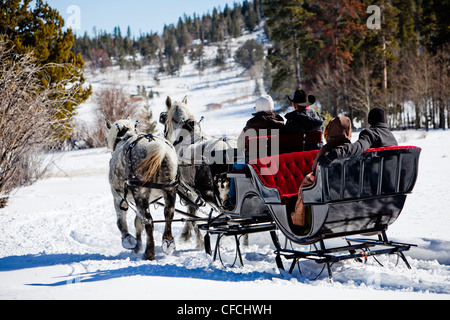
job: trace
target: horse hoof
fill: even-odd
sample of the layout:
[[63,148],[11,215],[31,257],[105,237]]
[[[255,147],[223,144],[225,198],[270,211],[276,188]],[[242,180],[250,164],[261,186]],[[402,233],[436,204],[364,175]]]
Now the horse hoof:
[[137,241],[137,244],[135,248],[133,249],[134,253],[140,253],[142,251],[143,247],[142,248],[142,243],[141,241]]
[[129,235],[127,236],[122,238],[122,244],[123,248],[127,249],[128,250],[133,250],[135,249],[137,245],[137,241],[133,236]]
[[162,251],[167,255],[171,256],[176,249],[176,246],[174,241],[163,240],[162,247]]
[[143,256],[143,260],[148,261],[155,261],[156,257],[155,256],[155,252],[153,251],[149,251],[151,252],[145,252]]

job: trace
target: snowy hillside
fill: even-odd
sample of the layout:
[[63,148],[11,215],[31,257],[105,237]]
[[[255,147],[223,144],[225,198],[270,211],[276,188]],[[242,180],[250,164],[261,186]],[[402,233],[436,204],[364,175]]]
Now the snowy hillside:
[[[137,86],[144,86],[147,91],[154,90],[155,96],[151,103],[154,119],[157,120],[160,113],[165,110],[165,101],[168,95],[175,101],[180,101],[188,95],[188,107],[199,117],[203,116],[207,119],[203,124],[203,129],[211,135],[222,135],[226,133],[221,128],[226,128],[226,132],[238,134],[245,125],[246,120],[254,113],[255,91],[255,80],[244,74],[244,69],[236,64],[233,58],[235,51],[249,39],[255,39],[263,43],[267,41],[262,29],[257,32],[245,35],[237,39],[233,39],[222,45],[228,47],[231,53],[231,58],[228,58],[223,69],[216,67],[208,67],[200,74],[193,63],[186,56],[184,65],[179,76],[169,76],[157,73],[158,65],[146,66],[136,71],[121,70],[117,67],[108,68],[106,72],[97,72],[94,76],[90,71],[86,71],[86,75],[93,88],[94,92],[101,88],[111,86],[118,86],[122,87],[131,94],[137,94]],[[95,105],[92,97],[83,106],[79,112],[78,119],[81,124],[93,122],[92,116]],[[213,60],[217,53],[218,46],[205,46],[204,51],[205,60]],[[153,78],[156,74],[159,82]],[[208,106],[216,106],[209,110]],[[159,127],[161,133],[163,128]],[[110,119],[114,121],[119,119]]]
[[[407,255],[412,271],[394,256],[377,258],[384,266],[371,259],[365,264],[349,261],[333,265],[334,281],[330,283],[325,272],[315,281],[311,280],[321,272],[322,266],[306,262],[302,267],[303,277],[296,270],[292,277],[280,273],[275,264],[274,248],[268,234],[251,235],[249,247],[242,249],[245,267],[225,268],[202,251],[195,249],[195,243],[183,243],[178,240],[182,227],[179,223],[174,224],[174,234],[177,239],[177,249],[172,256],[166,256],[160,249],[163,225],[157,225],[155,231],[157,261],[141,261],[141,254],[134,254],[122,248],[107,177],[110,153],[105,149],[62,152],[54,155],[54,166],[45,178],[32,186],[21,189],[12,196],[6,209],[0,209],[0,299],[92,299],[215,300],[342,299],[450,299],[450,218],[448,214],[450,182],[450,132],[444,131],[420,132],[394,132],[401,145],[414,145],[423,148],[420,165],[420,173],[414,193],[408,197],[403,213],[387,233],[392,240],[417,244]],[[116,82],[133,93],[137,85],[144,85],[160,93],[153,103],[155,116],[163,110],[166,96],[179,100],[188,94],[189,105],[198,118],[204,115],[203,130],[211,135],[238,134],[253,111],[255,81],[241,76],[243,70],[232,66],[230,60],[230,68],[222,72],[217,69],[207,69],[201,77],[192,65],[186,65],[179,77],[161,77],[159,85],[154,83],[151,66],[135,72],[129,78],[127,72],[113,69],[101,74],[87,76],[94,89],[106,84]],[[87,102],[80,110],[79,121],[89,123],[94,107],[92,102]],[[150,208],[155,219],[163,218],[162,210]],[[209,104],[222,104],[222,109],[206,111]],[[128,221],[132,233],[134,217],[130,211]]]

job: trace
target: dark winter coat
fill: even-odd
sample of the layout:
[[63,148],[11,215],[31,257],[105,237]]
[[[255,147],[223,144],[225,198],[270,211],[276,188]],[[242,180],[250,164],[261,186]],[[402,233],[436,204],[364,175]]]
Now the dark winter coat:
[[292,112],[285,115],[287,120],[285,128],[285,133],[289,134],[294,133],[302,133],[323,131],[323,127],[325,120],[322,116],[313,110],[309,109],[305,109],[301,110],[296,110]]
[[[264,129],[268,131],[263,135],[269,135],[274,134],[271,129],[277,129],[281,134],[283,131],[285,126],[283,117],[272,112],[259,112],[253,115],[254,117],[249,120],[246,125],[238,139],[238,148],[242,151],[245,147],[245,138],[248,137],[260,136],[260,131]],[[254,129],[256,131],[249,132],[250,129]]]
[[318,161],[320,165],[326,165],[337,159],[344,159],[350,157],[359,155],[371,148],[377,148],[393,146],[398,146],[398,143],[392,132],[390,132],[387,124],[380,122],[362,131],[357,142],[335,149],[320,157]]

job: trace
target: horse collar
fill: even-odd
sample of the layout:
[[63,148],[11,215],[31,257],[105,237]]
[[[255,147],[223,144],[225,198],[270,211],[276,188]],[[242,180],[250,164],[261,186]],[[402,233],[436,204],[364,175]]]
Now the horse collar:
[[[139,135],[136,140],[131,143],[128,150],[133,149],[142,139],[146,138],[149,142],[154,141],[155,141],[155,136],[154,138],[153,134],[148,134],[144,135]],[[130,137],[127,138],[127,139],[128,140]]]

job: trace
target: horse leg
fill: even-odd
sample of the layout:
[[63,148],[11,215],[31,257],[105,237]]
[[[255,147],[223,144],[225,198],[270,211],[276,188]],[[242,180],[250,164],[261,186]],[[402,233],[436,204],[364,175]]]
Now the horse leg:
[[139,253],[142,249],[142,232],[144,227],[141,219],[137,216],[136,215],[135,222],[136,236],[137,244],[134,250],[135,253]]
[[176,200],[176,190],[170,191],[164,191],[164,198],[165,202],[164,211],[165,220],[166,220],[164,233],[163,236],[162,251],[168,255],[171,255],[176,248],[174,238],[172,234],[172,221],[174,217],[175,206]]
[[[192,236],[192,231],[194,227],[192,223],[193,222],[186,221],[188,222],[185,222],[181,235],[181,237],[180,237],[183,242],[188,242],[191,240]],[[189,213],[192,214],[192,211],[195,215],[196,209],[189,206],[187,206]]]
[[203,249],[204,247],[204,237],[199,227],[198,226],[199,223],[198,222],[194,222],[194,230],[196,234],[196,248],[199,249]]
[[118,197],[119,196],[114,196],[114,204],[117,216],[117,225],[122,236],[122,247],[128,250],[133,250],[137,247],[137,242],[135,238],[128,232],[128,227],[126,219],[127,214],[127,210],[122,210],[121,206],[122,198]]
[[[181,239],[185,242],[187,242],[191,240],[192,236],[192,233],[193,229],[196,235],[196,248],[199,249],[203,248],[204,244],[204,239],[203,235],[198,227],[198,222],[191,222],[189,221],[185,223],[181,236]],[[188,206],[188,212],[192,215],[196,215],[196,210],[194,207]]]
[[144,252],[143,259],[152,261],[155,260],[155,246],[153,233],[154,229],[152,215],[151,217],[149,206],[149,198],[148,194],[143,194],[140,192],[136,192],[140,194],[135,196],[135,201],[138,212],[149,221],[145,225],[145,229],[147,236],[147,240],[146,247]]

